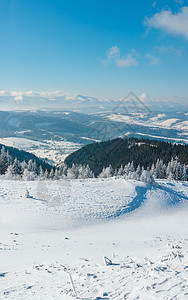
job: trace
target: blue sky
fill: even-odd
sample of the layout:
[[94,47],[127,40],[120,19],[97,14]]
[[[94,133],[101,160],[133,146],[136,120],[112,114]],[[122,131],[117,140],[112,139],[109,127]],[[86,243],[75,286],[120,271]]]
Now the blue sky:
[[19,91],[48,91],[61,90],[65,92],[72,92],[100,97],[115,98],[124,97],[129,91],[133,91],[139,95],[143,92],[147,92],[151,98],[170,99],[186,103],[188,99],[188,91],[187,87],[188,75],[188,1],[174,0],[169,1],[165,0],[161,1],[118,0],[114,1],[96,0],[0,0],[0,90]]

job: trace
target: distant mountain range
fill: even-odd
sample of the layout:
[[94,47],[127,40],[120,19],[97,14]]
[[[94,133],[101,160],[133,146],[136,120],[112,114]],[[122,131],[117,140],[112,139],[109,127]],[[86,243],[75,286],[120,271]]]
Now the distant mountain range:
[[120,103],[124,103],[125,106],[129,107],[133,110],[135,110],[135,103],[139,104],[140,108],[147,107],[153,111],[165,110],[172,111],[176,111],[177,108],[186,109],[186,107],[171,101],[152,101],[146,93],[143,93],[138,97],[133,93],[128,94],[125,99],[118,99],[120,100],[111,99],[97,98],[78,94],[74,94],[64,93],[60,91],[50,92],[35,92],[31,91],[21,92],[9,92],[4,90],[0,92],[0,110],[64,110],[68,110],[86,113],[91,113],[111,111]]
[[110,140],[118,137],[123,138],[128,137],[147,138],[184,144],[188,144],[188,111],[187,107],[170,101],[152,101],[145,92],[138,98],[134,93],[130,93],[125,99],[120,100],[112,100],[89,97],[76,94],[72,95],[63,93],[59,91],[50,93],[44,92],[12,92],[0,91],[0,143],[18,148],[32,153],[42,158],[46,158],[50,164],[61,163],[67,155],[84,146],[91,143]]

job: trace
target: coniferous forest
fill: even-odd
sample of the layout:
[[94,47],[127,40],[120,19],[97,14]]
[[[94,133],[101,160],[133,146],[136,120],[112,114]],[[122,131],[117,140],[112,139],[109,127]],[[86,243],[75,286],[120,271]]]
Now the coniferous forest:
[[110,164],[113,169],[118,169],[127,164],[133,162],[136,169],[139,165],[144,167],[146,169],[151,168],[153,164],[156,164],[158,159],[163,161],[163,164],[167,165],[172,159],[176,160],[183,165],[188,165],[188,145],[174,144],[170,143],[156,140],[144,139],[130,138],[132,139],[123,139],[119,138],[111,140],[97,143],[90,144],[71,154],[65,159],[65,162],[69,168],[73,163],[76,165],[80,164],[83,165],[89,165],[91,169],[97,177],[101,173],[104,167],[108,167]]
[[44,162],[30,153],[13,148],[2,146],[0,156],[0,172],[1,178],[7,179],[24,180],[41,180],[50,179],[52,180],[67,179],[104,178],[114,177],[114,176],[151,183],[156,179],[164,179],[188,181],[188,166],[187,162],[188,152],[188,146],[173,144],[151,140],[146,140],[130,139],[126,140],[120,139],[116,139],[110,141],[91,144],[73,153],[66,158],[65,162],[59,166],[55,167],[49,165]]

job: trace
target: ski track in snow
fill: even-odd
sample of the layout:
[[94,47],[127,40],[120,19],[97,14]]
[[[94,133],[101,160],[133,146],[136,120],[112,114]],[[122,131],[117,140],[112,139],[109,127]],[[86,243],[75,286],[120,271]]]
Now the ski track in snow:
[[[187,236],[188,226],[188,210],[187,206],[188,194],[188,184],[184,182],[179,182],[159,180],[153,185],[149,185],[139,182],[112,178],[108,179],[72,180],[31,182],[11,181],[0,181],[0,299],[80,299],[85,300],[114,299],[140,299],[144,300],[161,299],[174,299],[183,300],[188,298],[188,240]],[[113,264],[106,266],[104,262],[104,255],[112,260]],[[31,198],[24,197],[27,189]]]

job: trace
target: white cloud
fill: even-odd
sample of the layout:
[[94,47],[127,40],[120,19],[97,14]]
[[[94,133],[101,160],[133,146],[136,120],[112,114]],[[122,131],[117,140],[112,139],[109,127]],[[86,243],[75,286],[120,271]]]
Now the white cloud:
[[120,49],[116,46],[114,46],[112,47],[106,51],[106,58],[107,59],[103,60],[103,64],[107,64],[111,62],[112,61],[119,67],[125,67],[134,66],[138,65],[138,62],[134,56],[135,56],[135,52],[136,51],[132,50],[132,53],[126,55],[128,56],[124,57],[121,57],[120,54]]
[[170,10],[164,10],[159,13],[157,13],[152,17],[150,18],[146,18],[145,23],[148,27],[158,29],[160,29],[172,34],[176,35],[180,35],[187,39],[188,39],[188,7],[183,6],[180,10],[180,11],[176,13],[172,13],[172,11]]
[[126,58],[122,59],[123,58],[117,58],[115,61],[117,66],[120,67],[125,67],[134,66],[138,65],[138,61],[134,58],[133,58],[132,54],[128,54]]
[[149,59],[150,63],[150,65],[156,65],[160,63],[160,59],[157,57],[156,57],[153,55],[149,53],[148,53],[144,56]]
[[51,100],[54,100],[55,97],[59,97],[64,95],[64,93],[60,91],[48,92],[44,92],[26,91],[16,91],[8,92],[4,90],[3,90],[1,91],[0,92],[0,96],[11,96],[13,97],[15,101],[23,101],[24,97],[36,97],[47,98]]
[[171,45],[168,46],[162,45],[158,47],[154,47],[154,51],[155,51],[159,53],[171,53],[177,55],[177,56],[181,56],[184,50],[184,48],[183,47],[177,48]]
[[115,46],[111,47],[111,48],[107,50],[106,55],[108,60],[110,60],[114,57],[119,57],[120,55],[120,49],[116,46]]

